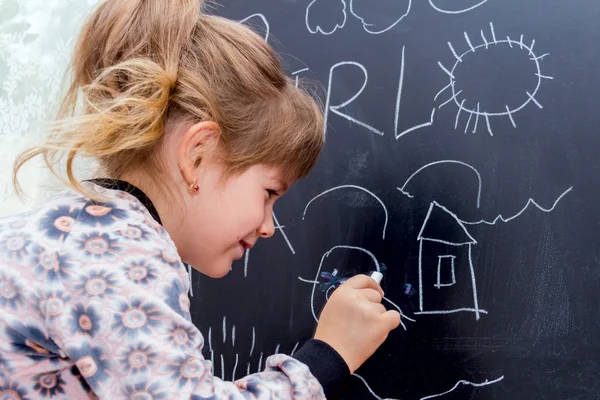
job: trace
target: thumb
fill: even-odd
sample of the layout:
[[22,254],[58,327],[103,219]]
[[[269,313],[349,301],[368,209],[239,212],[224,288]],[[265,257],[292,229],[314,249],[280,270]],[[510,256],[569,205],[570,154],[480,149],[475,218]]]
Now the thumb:
[[381,314],[380,318],[381,318],[384,324],[390,331],[397,328],[400,325],[401,319],[400,313],[395,310],[389,310],[382,314]]

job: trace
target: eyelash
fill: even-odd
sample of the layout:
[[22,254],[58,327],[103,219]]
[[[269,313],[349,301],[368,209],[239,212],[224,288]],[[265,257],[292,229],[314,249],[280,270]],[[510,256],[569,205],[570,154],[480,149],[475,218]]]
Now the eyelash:
[[274,196],[279,196],[279,193],[273,190],[269,189],[267,189],[267,193],[269,194],[269,197]]

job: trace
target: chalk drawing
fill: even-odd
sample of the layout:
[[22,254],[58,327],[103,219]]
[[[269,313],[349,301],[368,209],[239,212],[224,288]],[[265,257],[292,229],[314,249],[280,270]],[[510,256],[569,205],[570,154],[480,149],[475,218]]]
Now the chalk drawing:
[[[295,251],[289,239],[283,229],[285,226],[280,225],[280,224],[274,212],[273,211],[272,215],[274,223],[274,229],[280,231],[290,250],[294,255]],[[249,262],[250,248],[245,250],[244,257],[244,277],[248,277],[248,268]]]
[[[539,108],[544,108],[535,97],[541,85],[542,80],[551,80],[553,77],[542,74],[539,60],[546,55],[538,57],[533,50],[535,40],[529,46],[523,43],[523,35],[521,35],[520,41],[516,41],[507,36],[506,39],[497,39],[494,26],[490,21],[490,35],[492,39],[489,42],[482,30],[481,33],[483,43],[474,46],[466,31],[464,36],[468,49],[461,54],[457,53],[453,45],[447,42],[455,60],[453,67],[449,70],[440,61],[438,64],[442,70],[449,78],[450,83],[435,96],[451,88],[451,97],[438,106],[438,110],[453,101],[458,109],[455,121],[455,129],[457,129],[461,114],[465,113],[469,116],[464,131],[468,130],[472,115],[476,116],[472,133],[477,132],[479,117],[485,118],[485,125],[489,134],[493,136],[491,117],[504,117],[508,118],[512,126],[516,128],[514,114],[525,108],[531,102]],[[458,96],[464,91],[456,91],[456,69],[463,64],[468,64],[469,56],[479,51],[490,51],[505,45],[514,51],[527,51],[528,59],[533,62],[536,70],[534,74],[535,88],[531,91],[523,89],[523,100],[512,107],[506,104],[500,110],[482,110],[479,102],[471,102],[472,106],[465,105],[467,98]]]
[[[468,49],[460,54],[451,42],[447,42],[454,61],[452,68],[448,68],[438,61],[438,65],[444,74],[448,76],[450,82],[436,94],[433,100],[435,104],[439,97],[447,91],[451,91],[449,98],[440,100],[441,104],[434,106],[428,121],[413,126],[400,132],[398,124],[403,87],[404,74],[406,62],[405,55],[405,50],[403,46],[397,97],[396,101],[394,133],[396,140],[408,134],[433,125],[436,111],[452,103],[456,104],[457,110],[454,121],[454,129],[458,130],[462,115],[467,114],[465,127],[459,127],[466,134],[473,120],[472,134],[480,127],[479,120],[485,121],[485,127],[490,136],[494,135],[492,125],[492,118],[499,117],[507,118],[514,128],[518,127],[514,115],[532,103],[542,110],[543,106],[536,97],[543,80],[551,80],[555,77],[542,74],[539,60],[550,54],[548,53],[538,56],[533,51],[535,40],[529,46],[523,42],[523,34],[518,42],[508,36],[504,39],[498,39],[493,23],[490,22],[489,40],[481,29],[480,34],[483,43],[474,45],[466,31],[464,37]],[[532,90],[526,89],[522,91],[522,99],[514,105],[505,104],[499,109],[488,109],[481,105],[481,101],[466,98],[463,89],[458,90],[456,86],[457,81],[456,72],[458,67],[469,64],[469,56],[479,51],[491,51],[505,46],[515,52],[526,52],[535,69],[532,80],[535,84]],[[454,13],[465,12],[482,5],[485,1],[466,9],[460,10]],[[434,3],[430,0],[430,4],[435,7]]]
[[299,76],[301,73],[309,71],[309,68],[302,68],[302,69],[292,72],[291,75],[294,76],[295,80],[295,87],[298,88],[299,86]]
[[[419,312],[415,312],[416,315],[421,314],[446,314],[458,312],[471,312],[475,313],[476,320],[480,320],[480,313],[487,313],[487,311],[479,308],[475,275],[472,257],[472,247],[478,243],[469,233],[464,225],[456,215],[435,201],[431,203],[418,236],[419,246],[418,274],[419,278]],[[471,287],[473,299],[473,304],[466,307],[447,309],[429,309],[425,304],[423,268],[423,254],[433,254],[432,250],[426,249],[427,243],[432,242],[439,243],[454,247],[455,254],[451,255],[461,260],[465,260],[468,265],[470,274],[470,281],[461,282],[459,286]],[[451,217],[450,220],[457,225],[453,228],[460,234],[455,238],[446,238],[441,235],[437,237],[428,233],[428,225],[431,221],[434,210],[437,215],[444,213]],[[440,278],[438,265],[438,283]],[[445,254],[442,256],[446,257],[449,255]]]
[[472,3],[476,3],[466,7],[453,9],[449,9],[446,7],[442,8],[435,3],[439,3],[439,0],[429,0],[430,5],[437,11],[442,13],[449,14],[459,14],[467,12],[473,10],[487,2],[489,0],[477,0]]
[[[363,248],[355,246],[337,245],[332,248],[323,255],[316,273],[315,279],[310,281],[299,277],[299,280],[303,282],[312,283],[312,288],[310,304],[312,314],[315,321],[318,322],[317,314],[315,308],[315,295],[317,286],[321,283],[319,280],[325,259],[334,251],[343,249],[346,250],[351,250],[360,251],[368,255],[372,260],[376,270],[380,272],[380,264],[376,257],[369,251]],[[406,330],[404,319],[415,323],[415,320],[408,317],[403,313],[399,306],[394,303],[390,300],[384,297],[383,300],[384,300],[395,308],[401,314],[401,325]],[[331,286],[327,291],[326,296],[327,301],[329,297],[329,291],[335,287]]]
[[[481,314],[487,314],[486,310],[480,308],[477,291],[475,271],[472,252],[477,242],[467,230],[467,226],[483,224],[494,225],[500,222],[509,222],[517,218],[531,208],[535,208],[546,213],[552,212],[558,204],[574,187],[568,187],[554,202],[551,207],[547,208],[542,206],[531,197],[522,209],[511,217],[506,217],[501,214],[492,220],[466,221],[461,219],[447,208],[435,201],[431,202],[426,216],[417,238],[419,245],[418,273],[419,277],[419,311],[414,315],[450,314],[460,312],[473,312],[478,321]],[[424,253],[431,257],[434,249],[426,249],[428,243],[440,243],[451,247],[456,254],[438,254],[436,281],[430,282],[433,286],[439,290],[454,286],[467,287],[472,291],[473,303],[463,307],[450,307],[446,309],[432,308],[425,304],[427,288],[423,272],[425,267],[434,268],[434,265],[425,266],[423,260]],[[411,199],[415,197],[405,189],[411,180],[422,171],[432,166],[446,163],[462,165],[474,171],[478,180],[477,208],[480,207],[482,180],[478,171],[470,165],[456,160],[442,160],[427,164],[412,174],[398,190]],[[428,225],[435,219],[435,215],[452,223],[455,227],[449,227],[448,232],[459,232],[454,237],[446,238],[442,233],[429,234]],[[457,282],[455,270],[464,264],[468,265],[470,281]],[[443,263],[445,259],[450,259],[450,280],[442,282],[441,276]]]
[[270,33],[270,26],[268,21],[264,15],[260,13],[256,13],[249,16],[239,21],[240,23],[244,23],[252,19],[259,19],[263,24],[265,28],[264,31],[264,38],[265,42],[268,42],[269,37]]
[[224,358],[223,354],[220,355],[221,367],[221,380],[225,380],[225,365]]
[[274,221],[276,231],[278,229],[281,233],[289,248],[293,255],[294,253],[295,255],[295,251],[286,234],[283,229],[285,227],[281,225],[280,224],[274,212],[272,212],[272,216]]
[[189,288],[190,297],[194,297],[193,287],[192,282],[192,273],[193,269],[190,264],[186,264],[188,272]]
[[341,4],[341,14],[337,14],[341,21],[333,22],[334,26],[332,27],[328,27],[324,28],[317,24],[312,24],[311,20],[316,17],[320,14],[313,11],[317,1],[319,1],[319,4],[323,4],[325,2],[323,0],[312,0],[308,5],[306,9],[305,16],[305,21],[306,27],[309,32],[313,34],[320,33],[324,35],[330,35],[334,33],[337,29],[341,29],[345,26],[347,17],[346,8],[346,4],[345,0],[338,0]]
[[239,356],[237,352],[235,356],[235,361],[232,373],[232,381],[235,381],[235,377],[238,364],[239,360]]
[[255,327],[253,325],[252,330],[252,339],[251,346],[249,354],[250,358],[251,357],[253,353],[255,345],[255,341],[256,337]]
[[502,376],[494,380],[490,381],[486,379],[485,381],[480,383],[476,383],[465,380],[461,380],[456,383],[451,389],[445,392],[424,397],[419,400],[428,400],[434,398],[443,396],[452,392],[462,385],[469,386],[478,387],[482,387],[494,384],[499,382],[503,380],[505,376]]
[[209,350],[211,357],[211,363],[213,366],[214,369],[214,353],[212,345],[212,327],[209,327],[208,334],[208,338]]
[[383,398],[381,397],[376,394],[373,390],[368,383],[365,378],[356,373],[353,373],[352,375],[360,380],[371,394],[374,397],[378,400],[397,400],[399,399]]
[[244,277],[247,277],[248,269],[249,256],[250,252],[251,249],[249,248],[247,249],[246,249],[244,257]]
[[401,97],[403,86],[404,75],[405,65],[405,46],[402,46],[401,55],[401,62],[399,80],[395,107],[394,130],[395,136],[398,140],[398,124],[400,107],[401,101]]
[[[214,376],[220,376],[222,380],[230,378],[225,374],[231,372],[231,379],[235,381],[240,363],[240,353],[236,351],[234,356],[229,359],[225,356],[225,352],[221,352],[213,350],[212,335],[212,328],[209,326],[208,335],[208,348],[210,355]],[[262,372],[263,364],[263,360],[269,356],[282,353],[287,354],[281,351],[281,344],[276,344],[273,353],[257,352],[258,356],[258,360],[254,358],[256,339],[256,328],[252,326],[251,348],[247,356],[252,360],[246,363],[246,375],[256,372]],[[222,320],[223,332],[223,343],[226,343],[229,330],[225,315]],[[232,349],[235,347],[237,327],[232,324],[230,333]],[[301,342],[296,342],[288,355],[293,356]],[[215,358],[219,361],[216,366],[214,362]]]
[[470,165],[464,162],[456,160],[442,160],[429,163],[420,168],[412,174],[398,190],[403,194],[410,198],[414,198],[414,196],[407,191],[406,187],[411,180],[417,175],[423,171],[433,166],[444,164],[457,164],[466,167],[470,169],[476,174],[478,181],[478,188],[476,204],[477,208],[480,208],[481,197],[482,183],[482,179],[480,174],[477,169]]
[[[455,268],[455,262],[456,256],[452,255],[440,255],[438,257],[437,280],[436,284],[434,286],[439,289],[445,287],[452,286],[456,284]],[[443,260],[449,260],[451,283],[443,283],[441,278],[442,274],[442,269],[445,263],[447,265],[448,264]]]
[[[322,5],[327,3],[328,7],[333,2],[322,0],[313,0],[307,6],[305,12],[305,24],[307,29],[311,34],[315,34],[319,33],[328,36],[345,27],[347,20],[347,11],[348,6],[346,0],[339,0],[338,7],[336,11],[336,21],[328,21],[327,24],[321,24],[314,21],[323,17],[323,12],[319,10],[315,10],[317,5]],[[382,27],[378,27],[379,24],[375,23],[368,17],[361,15],[363,11],[357,11],[356,0],[348,0],[351,15],[360,21],[365,31],[371,34],[381,34],[386,32],[393,28],[409,14],[413,0],[400,0],[389,3],[398,9],[389,10],[385,17],[388,17],[390,13],[398,15],[392,23],[384,23]],[[370,7],[368,3],[365,6]]]
[[297,342],[292,350],[290,354],[290,356],[293,356],[299,345],[299,342]]
[[312,202],[321,197],[327,194],[337,190],[344,189],[355,189],[363,191],[367,193],[377,200],[382,207],[385,214],[385,218],[383,228],[382,239],[385,239],[386,230],[388,221],[388,211],[385,205],[380,198],[370,191],[360,186],[354,185],[342,185],[335,187],[331,188],[319,194],[310,200],[305,207],[302,219],[305,219],[308,208]]
[[[451,389],[445,392],[424,397],[420,398],[420,400],[427,400],[446,395],[455,391],[458,387],[462,385],[466,386],[481,387],[488,386],[499,382],[503,380],[505,376],[502,376],[494,380],[490,381],[487,378],[484,382],[476,383],[465,380],[461,380],[456,383]],[[376,394],[370,386],[364,377],[356,373],[351,374],[360,380],[364,385],[373,397],[378,400],[400,400],[393,398],[384,398]]]
[[509,222],[517,218],[523,214],[532,205],[538,209],[543,212],[548,213],[552,212],[556,207],[563,197],[573,189],[573,187],[571,187],[566,190],[558,197],[550,208],[545,208],[539,205],[534,199],[530,198],[527,202],[525,206],[517,213],[509,217],[505,217],[500,214],[496,218],[491,221],[482,220],[476,221],[467,221],[461,220],[461,223],[469,225],[480,225],[478,224],[494,225],[499,222]]
[[262,364],[263,356],[263,352],[261,352],[260,355],[258,365],[257,372],[261,372],[262,370]]
[[[339,110],[350,104],[359,97],[365,88],[368,82],[368,73],[365,67],[359,63],[352,61],[341,61],[332,66],[329,73],[327,94],[326,98],[325,107],[324,130],[326,132],[328,122],[329,112],[332,112],[341,117],[347,120],[365,128],[370,131],[381,136],[385,134],[381,131],[340,111]],[[361,88],[348,100],[338,105],[331,105],[331,100],[332,86],[334,71],[343,66],[351,66],[359,68],[362,72],[364,77]]]
[[[405,66],[405,46],[403,46],[401,53],[401,63],[400,70],[398,87],[396,100],[394,122],[394,133],[396,140],[403,136],[407,134],[432,125],[434,120],[434,117],[436,110],[435,106],[432,110],[429,121],[423,123],[409,128],[399,133],[398,131],[399,127],[398,125],[403,86]],[[437,97],[440,93],[435,97]]]
[[[381,34],[386,32],[393,28],[409,14],[413,0],[397,0],[392,3],[399,8],[389,11],[392,15],[402,14],[391,24],[389,24],[385,27],[381,28],[377,28],[377,24],[372,22],[367,22],[367,17],[359,15],[361,13],[356,11],[355,0],[350,0],[350,13],[361,22],[365,31],[371,34]],[[364,4],[368,7],[372,7],[371,0],[367,0]]]

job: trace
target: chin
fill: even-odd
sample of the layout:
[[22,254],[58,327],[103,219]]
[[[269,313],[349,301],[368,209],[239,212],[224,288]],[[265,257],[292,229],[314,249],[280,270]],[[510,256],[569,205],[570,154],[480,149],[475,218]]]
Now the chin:
[[211,278],[218,279],[223,277],[227,275],[230,271],[231,267],[231,263],[224,263],[223,265],[208,267],[210,268],[203,268],[199,266],[195,266],[194,264],[190,264],[192,268],[201,273]]
[[227,275],[230,271],[230,267],[227,267],[227,268],[220,269],[222,268],[212,270],[209,272],[208,272],[204,274],[212,278],[217,279],[222,278]]

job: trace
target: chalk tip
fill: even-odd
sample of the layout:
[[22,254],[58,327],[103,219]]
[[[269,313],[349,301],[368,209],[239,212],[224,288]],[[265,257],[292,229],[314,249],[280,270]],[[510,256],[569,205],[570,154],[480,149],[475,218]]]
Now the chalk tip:
[[376,284],[380,284],[383,278],[383,274],[377,271],[375,271],[370,274],[370,277],[373,279],[378,283]]

